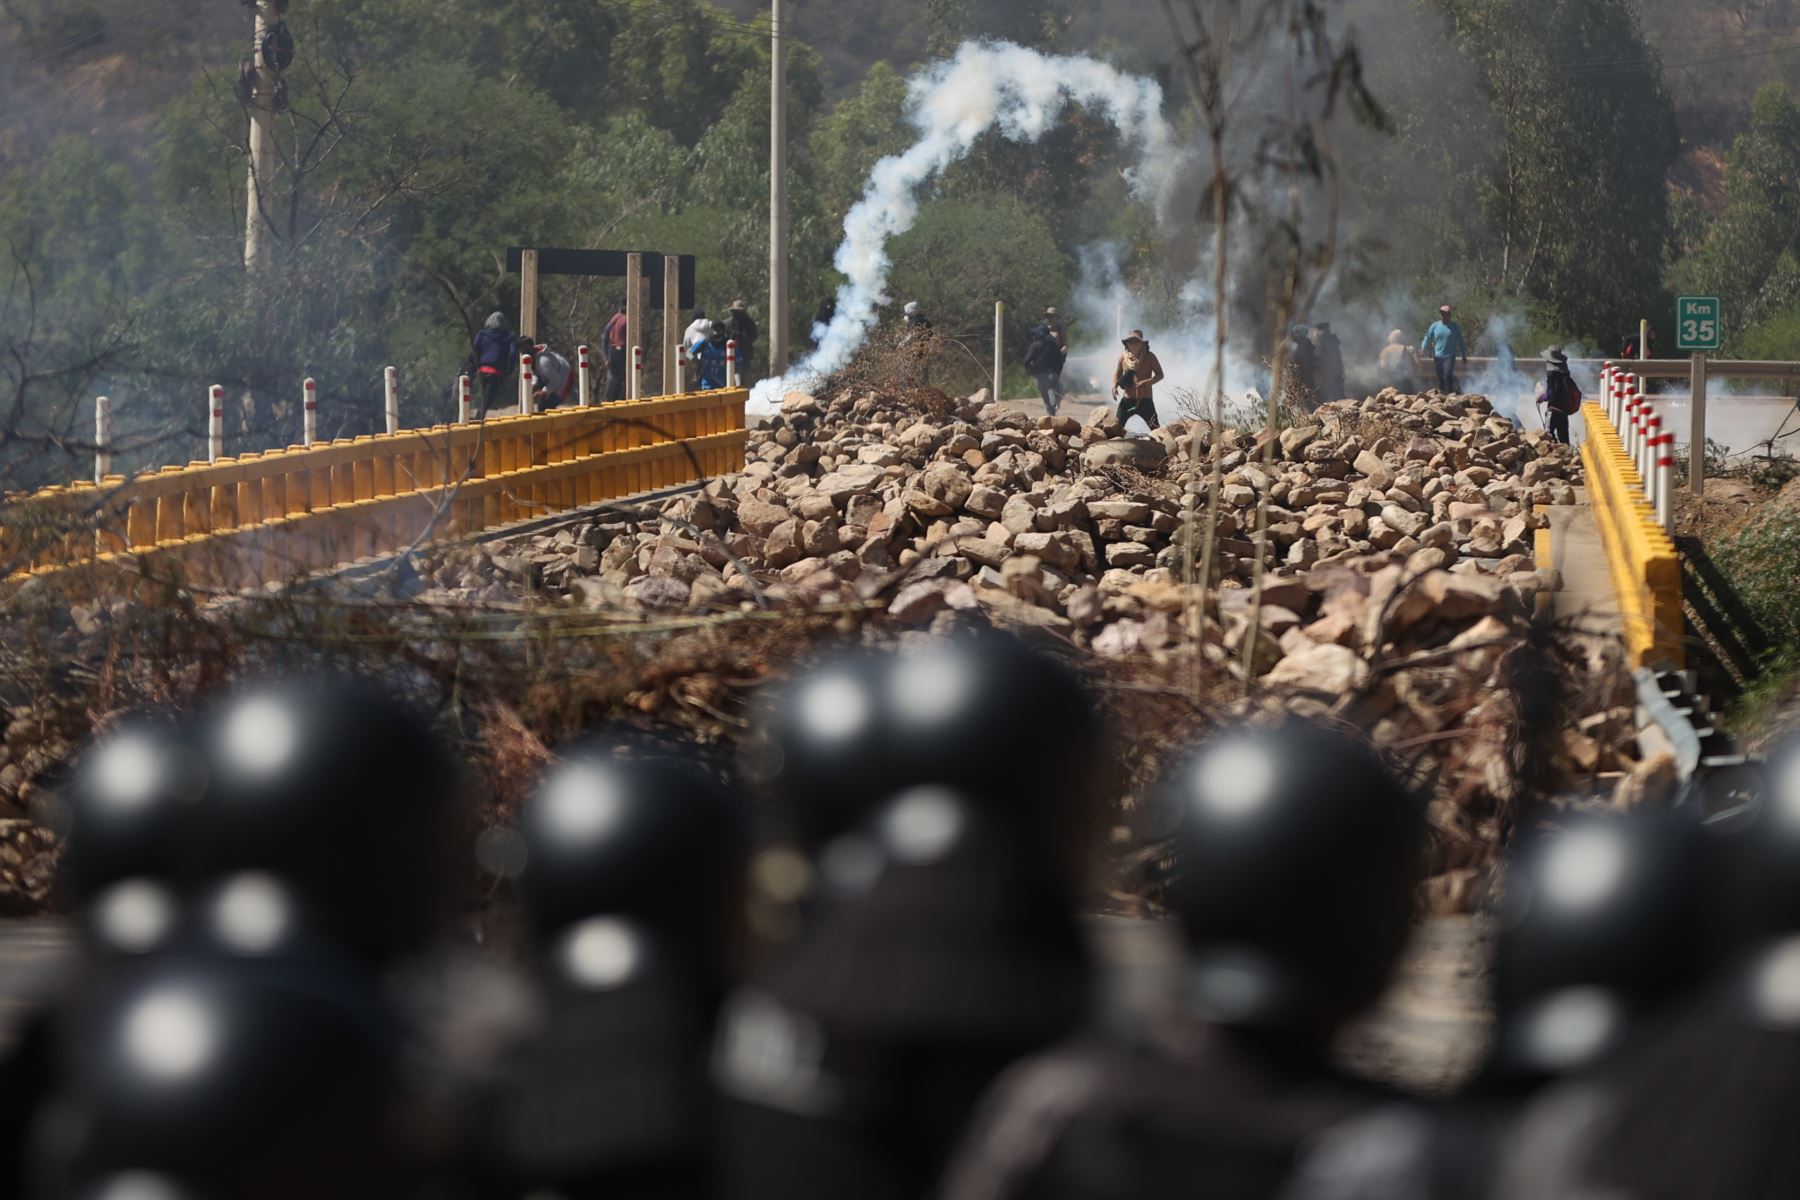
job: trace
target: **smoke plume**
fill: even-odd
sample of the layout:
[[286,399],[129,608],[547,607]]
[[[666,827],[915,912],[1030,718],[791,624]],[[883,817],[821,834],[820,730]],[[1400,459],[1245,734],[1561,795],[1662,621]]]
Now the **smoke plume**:
[[[828,325],[814,330],[818,348],[791,369],[793,378],[815,378],[845,367],[874,325],[879,307],[888,300],[889,241],[914,225],[925,185],[968,154],[979,137],[992,130],[1015,142],[1034,143],[1057,124],[1067,106],[1080,105],[1111,120],[1137,158],[1126,175],[1134,196],[1164,208],[1183,157],[1163,113],[1163,90],[1151,79],[1128,75],[1092,57],[1044,55],[1013,43],[966,42],[952,59],[924,69],[910,81],[907,112],[920,137],[908,150],[876,163],[863,196],[850,210],[834,265],[848,279],[838,290],[836,314]],[[767,415],[777,410],[787,379],[762,380],[752,392],[751,414]]]

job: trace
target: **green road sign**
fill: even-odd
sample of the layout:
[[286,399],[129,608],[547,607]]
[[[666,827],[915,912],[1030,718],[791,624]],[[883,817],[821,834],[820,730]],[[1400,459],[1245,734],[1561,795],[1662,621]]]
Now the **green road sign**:
[[1684,352],[1704,351],[1709,352],[1720,350],[1721,341],[1721,305],[1718,297],[1685,296],[1678,298],[1677,319],[1677,350]]

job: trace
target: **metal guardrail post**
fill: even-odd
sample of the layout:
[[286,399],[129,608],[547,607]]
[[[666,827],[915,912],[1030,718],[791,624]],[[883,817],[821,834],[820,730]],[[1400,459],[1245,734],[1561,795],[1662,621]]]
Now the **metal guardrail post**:
[[317,430],[317,382],[308,376],[303,385],[303,438],[302,445],[307,448],[315,446]]
[[579,406],[584,408],[592,406],[591,368],[591,353],[589,345],[580,345],[578,349],[577,367],[578,373],[578,398]]
[[217,462],[223,455],[223,418],[224,388],[220,385],[212,385],[209,389],[208,418],[208,462]]
[[397,374],[397,368],[391,365],[384,368],[384,397],[387,433],[391,436],[399,433],[399,408]]
[[101,396],[96,398],[95,409],[96,431],[95,437],[96,447],[95,484],[104,484],[107,476],[111,474],[112,464],[111,446],[112,442],[111,402],[109,397]]
[[734,388],[738,386],[738,375],[737,342],[733,340],[728,340],[726,350],[726,374],[725,387]]

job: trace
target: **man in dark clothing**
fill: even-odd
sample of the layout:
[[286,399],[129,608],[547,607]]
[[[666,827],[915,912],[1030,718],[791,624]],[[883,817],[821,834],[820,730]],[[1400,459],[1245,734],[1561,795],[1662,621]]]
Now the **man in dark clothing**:
[[1033,377],[1039,390],[1047,416],[1057,415],[1063,396],[1062,376],[1066,355],[1060,340],[1049,325],[1041,324],[1030,330],[1031,341],[1024,356],[1024,364]]
[[613,316],[604,329],[602,340],[608,367],[608,377],[606,397],[608,401],[624,400],[626,393],[626,371],[625,358],[628,323],[625,303],[620,301]]
[[498,408],[506,380],[511,376],[518,360],[515,354],[516,338],[507,328],[504,314],[495,311],[487,319],[482,329],[473,338],[469,363],[481,388],[482,412]]
[[728,339],[737,343],[736,359],[741,378],[755,378],[750,374],[753,353],[759,334],[758,326],[749,313],[746,302],[740,299],[733,302],[728,313],[726,326]]
[[1315,352],[1317,387],[1320,402],[1327,402],[1345,398],[1347,388],[1341,343],[1327,322],[1319,322],[1313,326],[1310,339]]
[[1203,1195],[1212,1200],[1275,1200],[1311,1138],[1385,1098],[1382,1090],[1347,1079],[1330,1064],[1329,1044],[1348,1020],[1378,1000],[1407,941],[1428,829],[1424,803],[1393,778],[1366,744],[1334,731],[1294,722],[1273,728],[1235,730],[1206,745],[1164,784],[1151,808],[1174,824],[1178,869],[1168,899],[1188,944],[1180,1010],[1135,1022],[1132,1033],[1090,1037],[1022,1064],[998,1083],[941,1192],[949,1200],[1124,1200],[1128,1197]]
[[815,348],[822,339],[824,329],[830,325],[836,314],[837,302],[835,294],[827,296],[821,303],[812,318],[811,333],[811,341]]
[[1569,420],[1579,409],[1584,397],[1570,375],[1567,356],[1559,348],[1546,352],[1547,375],[1545,384],[1538,394],[1537,403],[1545,415],[1545,424],[1553,441],[1566,445],[1571,444]]
[[1317,352],[1305,326],[1296,326],[1289,330],[1284,401],[1296,411],[1309,411],[1316,406],[1318,399],[1318,365]]

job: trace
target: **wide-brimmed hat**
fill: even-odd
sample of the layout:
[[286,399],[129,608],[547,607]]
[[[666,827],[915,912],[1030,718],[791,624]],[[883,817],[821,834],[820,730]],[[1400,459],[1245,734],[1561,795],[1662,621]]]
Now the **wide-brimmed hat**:
[[730,311],[745,311],[747,308],[747,302],[740,299],[732,302],[730,306]]
[[1056,307],[1053,306],[1045,308],[1044,315],[1053,317],[1059,315]]
[[1148,346],[1148,342],[1141,330],[1133,329],[1122,340],[1122,344],[1128,347],[1135,341]]
[[1566,367],[1569,361],[1567,355],[1559,348],[1553,347],[1546,350],[1543,355],[1544,360],[1550,364],[1561,367]]

